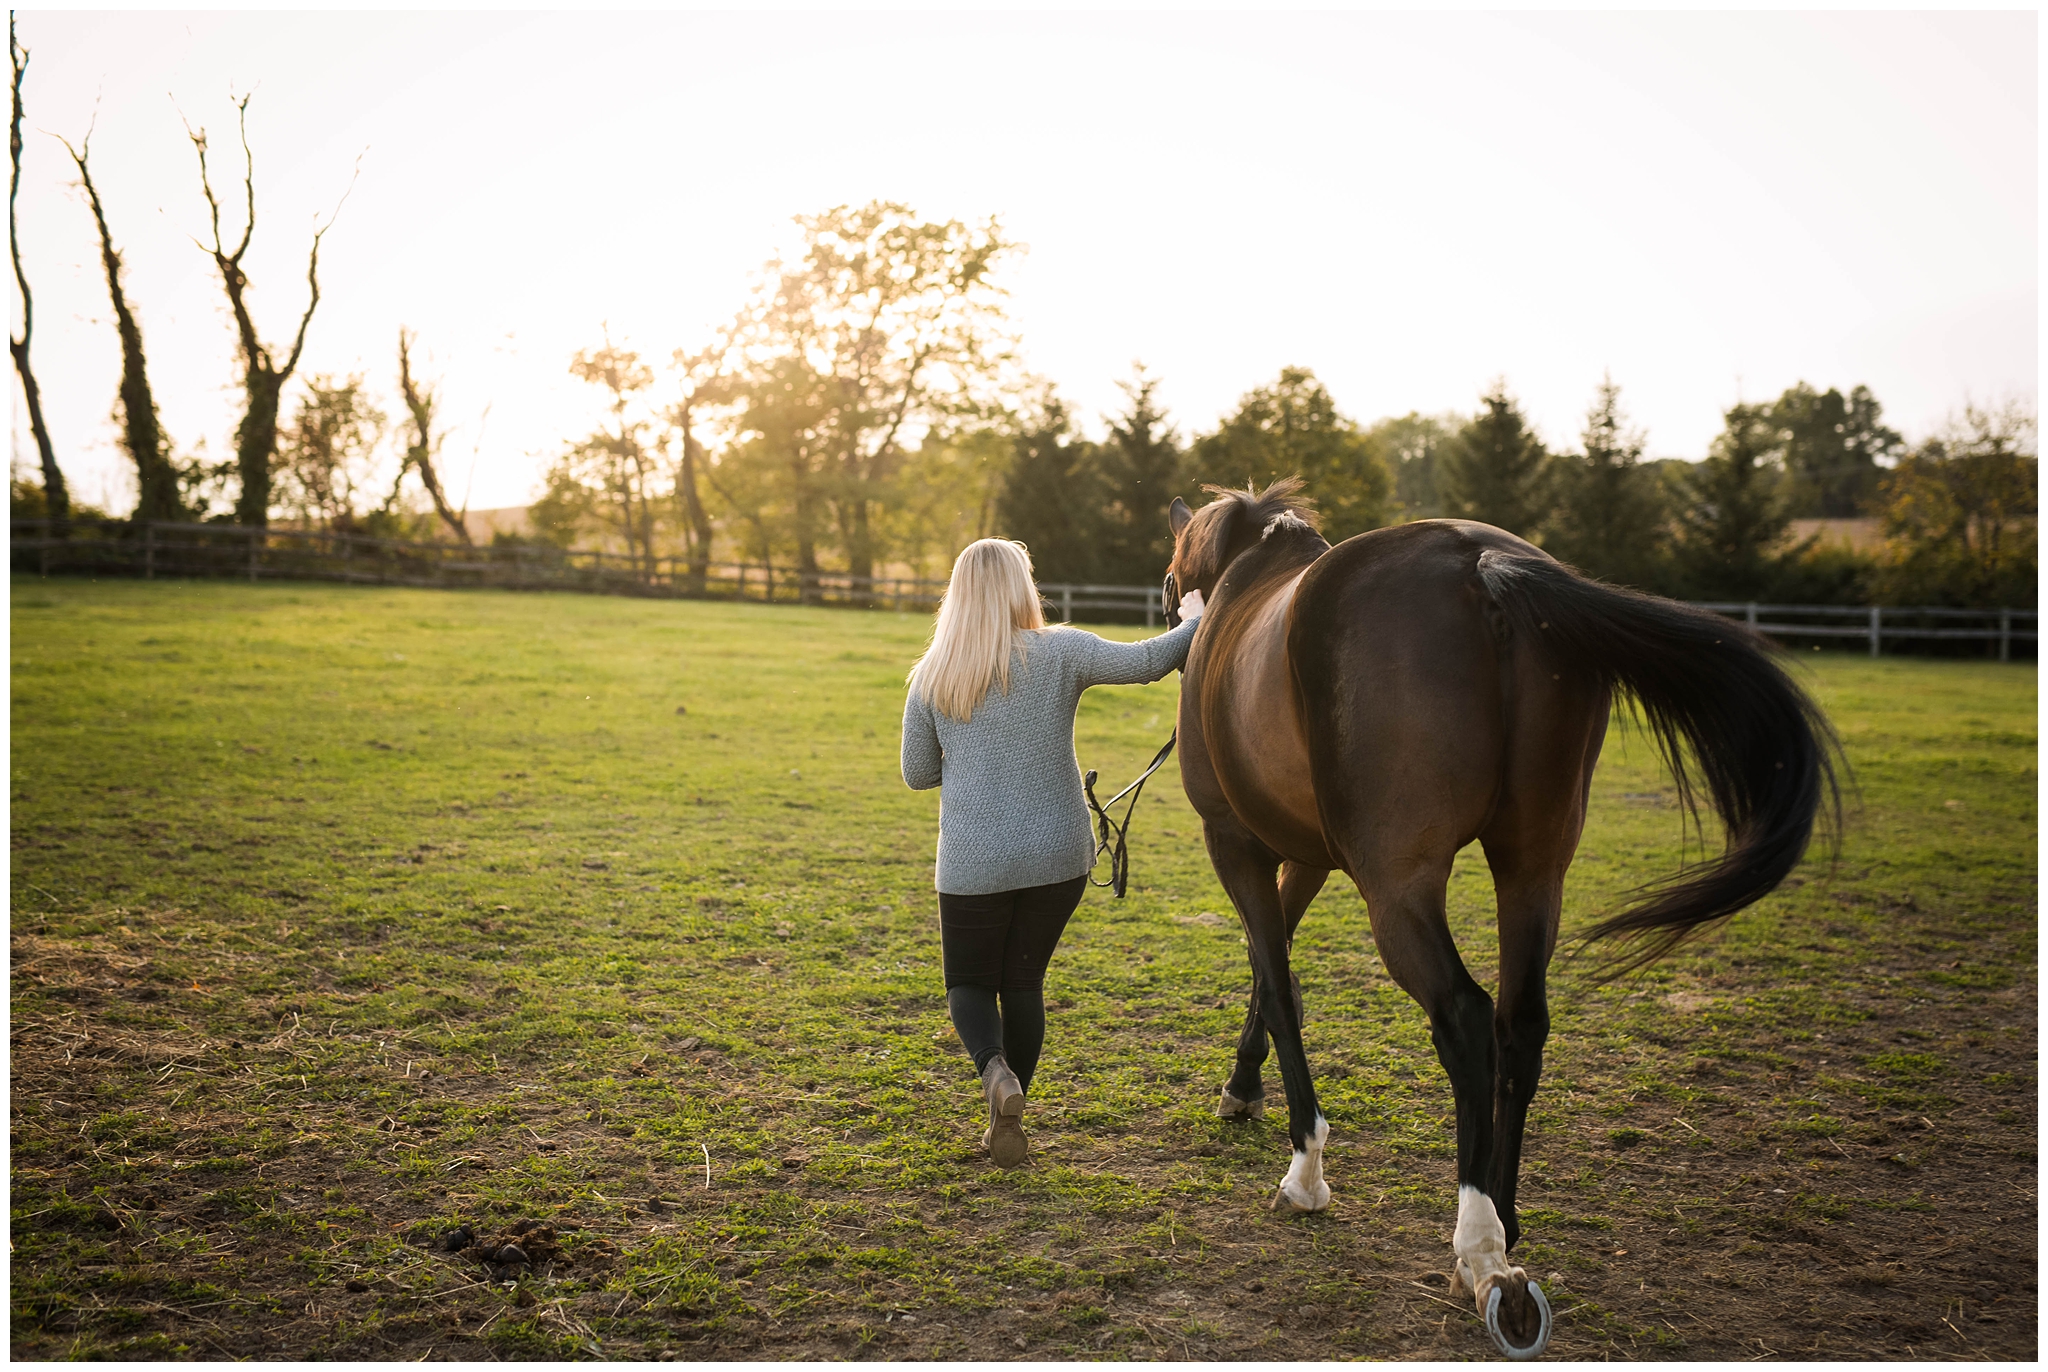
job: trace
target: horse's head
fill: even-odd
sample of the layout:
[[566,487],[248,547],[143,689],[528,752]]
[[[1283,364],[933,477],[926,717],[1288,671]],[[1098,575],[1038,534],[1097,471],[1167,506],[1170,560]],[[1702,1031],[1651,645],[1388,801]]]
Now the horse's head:
[[1231,561],[1280,529],[1297,528],[1313,532],[1319,525],[1312,501],[1299,494],[1305,482],[1298,476],[1287,476],[1260,490],[1249,487],[1240,491],[1211,485],[1201,488],[1218,498],[1196,511],[1176,496],[1167,513],[1175,541],[1175,552],[1167,575],[1166,598],[1170,619],[1181,595],[1198,589],[1208,599]]

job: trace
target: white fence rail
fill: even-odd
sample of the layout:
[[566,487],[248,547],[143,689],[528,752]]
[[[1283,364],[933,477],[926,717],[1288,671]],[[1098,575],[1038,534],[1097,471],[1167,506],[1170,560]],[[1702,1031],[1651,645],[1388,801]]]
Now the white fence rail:
[[2038,611],[2006,608],[1977,609],[1919,606],[1836,606],[1779,604],[1752,602],[1695,602],[1703,608],[1741,619],[1752,629],[1771,636],[1802,639],[1864,639],[1871,657],[1880,657],[1885,641],[1970,640],[1996,644],[1999,661],[2009,661],[2014,642],[2037,644]]

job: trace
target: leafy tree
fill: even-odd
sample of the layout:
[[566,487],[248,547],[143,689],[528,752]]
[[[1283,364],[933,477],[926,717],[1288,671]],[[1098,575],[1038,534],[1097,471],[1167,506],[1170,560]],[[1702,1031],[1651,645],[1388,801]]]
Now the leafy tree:
[[186,130],[198,154],[203,194],[209,206],[213,243],[208,251],[218,269],[234,318],[242,361],[245,412],[235,434],[241,488],[236,507],[236,521],[259,528],[267,523],[271,499],[271,467],[277,448],[277,422],[282,391],[301,358],[309,323],[320,300],[317,266],[320,243],[334,221],[333,216],[313,233],[307,272],[309,297],[288,354],[280,365],[260,339],[246,299],[250,284],[243,263],[253,238],[256,219],[252,153],[246,136],[246,111],[251,95],[244,95],[237,103],[238,129],[245,160],[245,226],[240,241],[232,253],[226,248],[221,225],[221,205],[212,188],[207,160],[209,147],[206,130]]
[[602,347],[579,351],[569,364],[572,375],[605,391],[609,422],[568,447],[544,475],[543,513],[531,517],[541,535],[552,540],[573,533],[578,521],[591,520],[622,542],[627,555],[641,564],[645,576],[653,573],[657,527],[659,456],[649,437],[651,422],[637,398],[653,384],[653,372],[633,350],[614,345],[607,332]]
[[1095,582],[1101,573],[1100,555],[1104,545],[1106,497],[1103,480],[1104,457],[1098,446],[1076,435],[1066,406],[1049,392],[1041,397],[1014,440],[1011,461],[997,500],[995,525],[1001,535],[1023,542],[1030,551],[1038,578],[1053,582]]
[[892,497],[908,446],[923,429],[993,412],[1010,353],[1001,331],[1001,292],[991,273],[1014,248],[995,219],[973,227],[958,220],[921,221],[907,205],[879,201],[798,219],[805,243],[798,261],[772,263],[733,332],[735,373],[729,394],[737,406],[737,428],[786,468],[799,570],[814,574],[827,517],[854,577],[871,576],[888,551],[878,536],[879,514]]
[[363,495],[373,478],[373,453],[384,432],[386,416],[371,403],[359,374],[339,380],[316,374],[307,378],[293,417],[281,436],[275,496],[285,516],[309,525],[323,524],[342,532],[353,530],[364,512]]
[[712,494],[714,511],[722,517],[743,566],[756,557],[772,580],[776,557],[794,548],[793,521],[794,502],[789,498],[787,466],[758,435],[730,446],[705,470],[706,482]]
[[899,477],[897,494],[889,506],[888,541],[917,576],[945,577],[957,552],[975,539],[989,535],[996,528],[997,508],[1010,465],[1013,436],[992,425],[980,424],[968,428],[929,431],[917,448],[910,451]]
[[23,388],[33,438],[39,454],[42,479],[42,513],[53,522],[60,538],[68,524],[70,510],[66,482],[56,460],[43,414],[39,388],[30,363],[30,347],[33,323],[33,300],[21,259],[16,221],[16,206],[21,176],[23,143],[21,132],[24,110],[21,92],[29,55],[14,36],[14,13],[10,9],[10,53],[12,61],[12,111],[10,129],[11,176],[10,185],[10,245],[14,272],[21,297],[21,337],[10,336],[10,351]]
[[1844,518],[1867,513],[1877,493],[1881,472],[1904,444],[1899,434],[1881,422],[1882,408],[1867,387],[1856,386],[1847,398],[1833,388],[1821,394],[1803,381],[1784,392],[1771,408],[1770,419],[1782,436],[1788,510],[1796,517]]
[[1775,551],[1791,521],[1780,492],[1779,439],[1769,405],[1737,404],[1724,413],[1724,431],[1714,439],[1710,455],[1693,470],[1677,514],[1679,537],[1676,551],[1684,581],[1693,595],[1735,599],[1762,598],[1787,556]]
[[1182,456],[1179,441],[1154,399],[1158,382],[1139,365],[1130,381],[1118,383],[1127,400],[1127,410],[1108,420],[1109,440],[1100,450],[1106,501],[1097,573],[1111,583],[1147,585],[1160,579],[1172,557],[1173,541],[1167,518],[1168,506],[1181,489]]
[[[549,547],[567,549],[574,547],[585,528],[595,520],[598,494],[580,480],[574,464],[564,459],[559,459],[543,473],[541,494],[528,506],[527,517],[535,541]],[[500,536],[493,539],[495,544],[511,541]]]
[[[828,386],[801,356],[781,356],[751,367],[745,376],[728,376],[716,388],[717,397],[735,409],[734,441],[716,469],[721,499],[753,528],[764,562],[786,544],[799,574],[808,580],[818,572],[820,546],[831,538],[828,490],[834,475],[829,457]],[[871,487],[865,494],[878,498],[884,493]]]
[[[55,519],[46,502],[46,489],[35,470],[17,462],[11,464],[10,479],[10,517],[16,519]],[[69,504],[69,517],[86,520],[104,520],[110,517],[106,512],[84,502],[74,501]]]
[[1940,433],[1903,458],[1882,480],[1879,497],[1888,550],[1880,575],[1880,592],[1895,601],[1968,605],[2033,605],[2037,594],[2038,466],[2035,418],[2018,405],[1984,408],[1970,405]]
[[1365,438],[1376,447],[1384,464],[1393,473],[1395,502],[1406,519],[1436,518],[1444,512],[1438,492],[1437,461],[1463,422],[1455,415],[1425,416],[1413,411],[1405,416],[1380,420],[1365,431]]
[[1531,540],[1538,538],[1550,506],[1549,455],[1501,380],[1482,396],[1482,410],[1459,430],[1453,442],[1447,445],[1437,461],[1437,492],[1446,515],[1489,523]]
[[1273,385],[1250,390],[1216,432],[1196,439],[1187,462],[1201,483],[1235,487],[1251,483],[1262,485],[1292,473],[1304,477],[1322,515],[1324,533],[1334,542],[1383,525],[1391,518],[1392,477],[1377,448],[1353,422],[1339,414],[1325,386],[1306,368],[1286,367]]
[[1645,442],[1642,432],[1629,428],[1621,408],[1619,387],[1608,377],[1601,382],[1582,433],[1583,453],[1561,455],[1552,462],[1556,501],[1543,545],[1557,557],[1601,579],[1646,590],[1658,581],[1658,565],[1662,541],[1658,536],[1668,517],[1656,480],[1640,464]]

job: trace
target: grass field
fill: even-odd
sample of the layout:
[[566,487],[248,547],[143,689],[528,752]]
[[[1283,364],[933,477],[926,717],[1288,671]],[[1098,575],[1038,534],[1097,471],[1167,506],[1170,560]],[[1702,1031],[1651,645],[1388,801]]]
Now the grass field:
[[[1265,1206],[1286,1165],[1284,1109],[1253,1125],[1213,1118],[1250,981],[1241,944],[1170,764],[1137,816],[1131,897],[1090,893],[1051,971],[1052,1028],[1032,1107],[1033,1165],[1007,1174],[976,1159],[975,1081],[944,1016],[930,870],[938,794],[907,792],[895,773],[903,675],[926,631],[919,616],[514,594],[16,580],[12,589],[12,1344],[15,1357],[1491,1357],[1481,1325],[1443,1286],[1454,1207],[1450,1100],[1420,1013],[1379,968],[1356,894],[1332,882],[1297,941],[1310,1053],[1332,1129],[1330,1212],[1281,1222]],[[1840,728],[1860,786],[1844,850],[1698,948],[1612,986],[1570,962],[1553,972],[1554,1033],[1526,1156],[1522,1261],[1552,1289],[1556,1357],[2032,1357],[2036,1350],[2036,672],[2027,667],[1815,656],[1800,664]],[[1611,737],[1567,903],[1567,935],[1680,854],[1680,815],[1645,743]],[[1090,692],[1077,725],[1082,759],[1119,786],[1171,727],[1177,682]],[[441,1247],[458,1221],[490,1233],[521,1217],[554,1225],[563,1256],[510,1284]],[[1490,890],[1476,849],[1460,858],[1450,903],[1467,961],[1490,980]]]

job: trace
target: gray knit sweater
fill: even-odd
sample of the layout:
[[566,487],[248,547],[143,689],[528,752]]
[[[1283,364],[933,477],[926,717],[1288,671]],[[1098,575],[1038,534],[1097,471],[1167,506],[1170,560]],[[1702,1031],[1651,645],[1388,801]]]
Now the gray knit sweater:
[[1184,663],[1198,621],[1189,621],[1171,632],[1134,644],[1117,643],[1071,627],[1019,633],[1013,650],[1011,688],[1005,697],[994,684],[965,725],[949,717],[913,690],[907,699],[902,732],[901,771],[910,788],[943,786],[935,888],[946,894],[985,894],[1069,880],[1091,869],[1095,848],[1073,741],[1073,724],[1081,693],[1091,685],[1154,682]]

